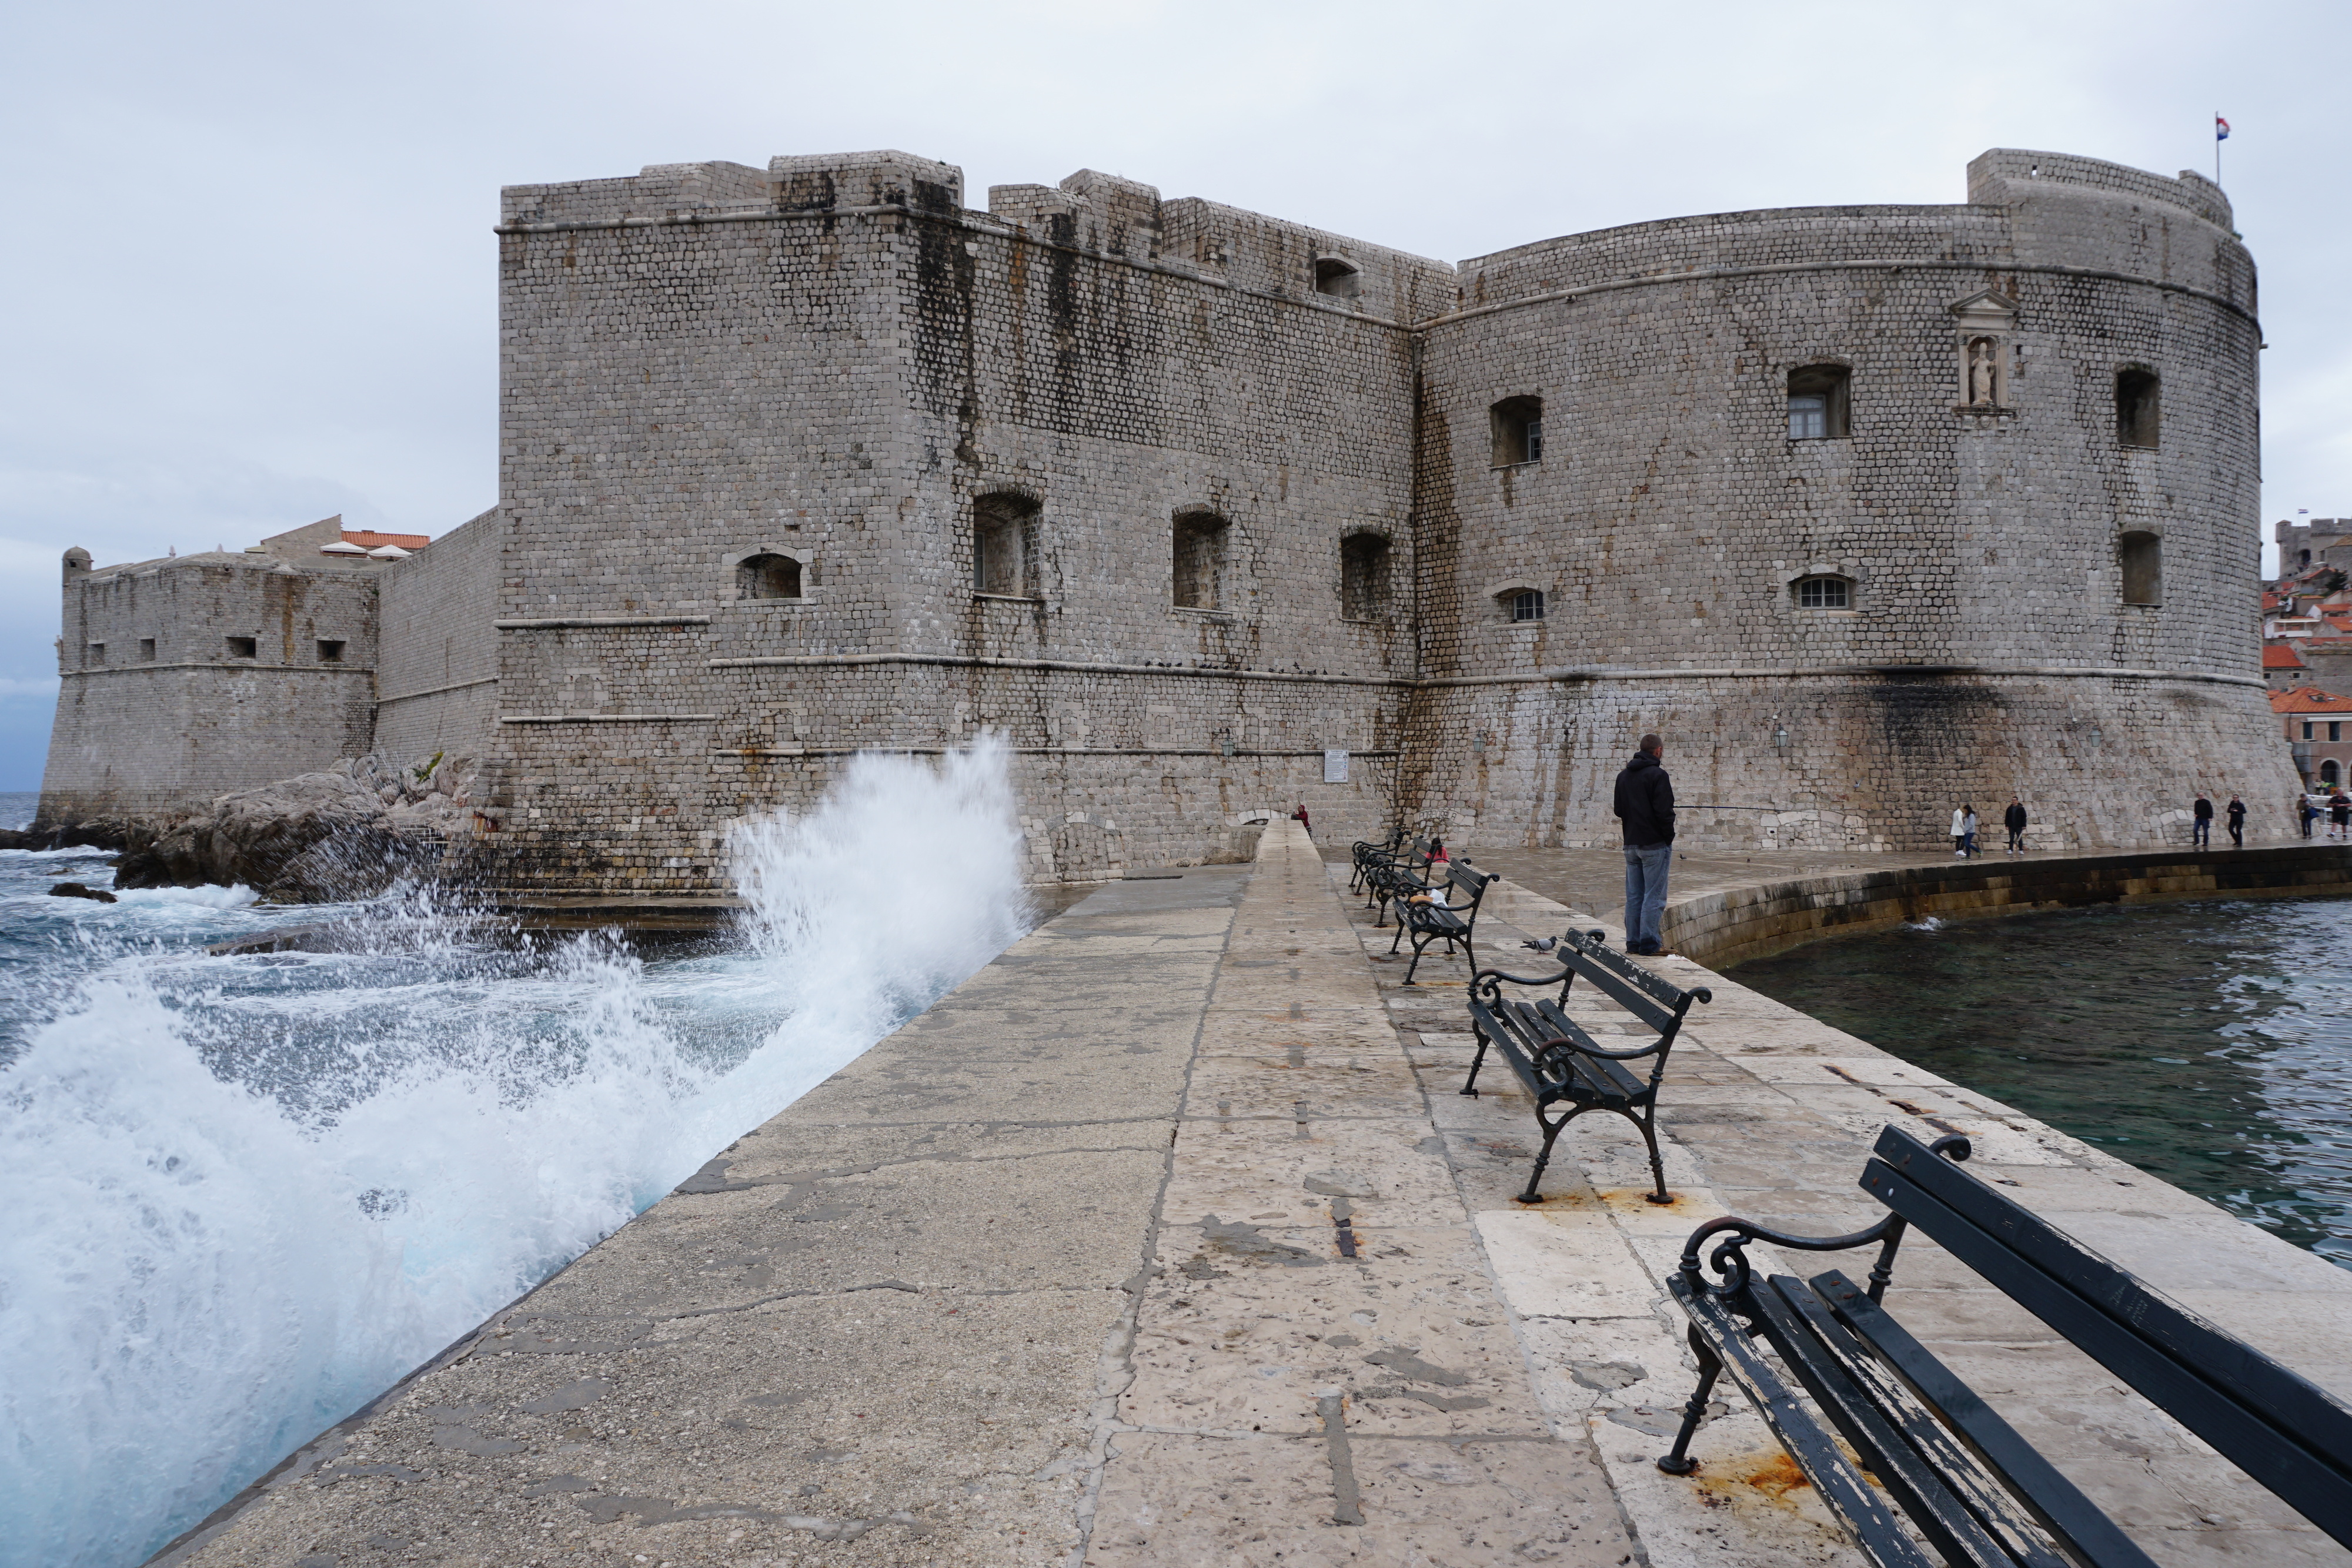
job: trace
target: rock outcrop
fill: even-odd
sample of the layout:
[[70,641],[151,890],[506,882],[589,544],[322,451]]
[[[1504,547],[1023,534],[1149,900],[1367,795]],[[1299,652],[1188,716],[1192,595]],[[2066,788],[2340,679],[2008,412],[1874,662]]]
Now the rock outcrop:
[[199,810],[164,820],[129,824],[115,864],[117,888],[243,883],[278,902],[323,902],[373,896],[404,871],[436,863],[446,853],[451,838],[469,836],[473,759],[436,756],[404,767],[373,756],[346,759],[324,770],[219,797]]

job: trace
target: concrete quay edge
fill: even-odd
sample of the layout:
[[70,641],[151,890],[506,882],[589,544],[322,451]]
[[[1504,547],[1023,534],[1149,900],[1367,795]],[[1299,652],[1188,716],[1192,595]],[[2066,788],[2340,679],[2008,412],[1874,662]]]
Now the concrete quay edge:
[[[1948,922],[2063,908],[2210,899],[2288,898],[2352,894],[2352,843],[2320,843],[2219,850],[2037,853],[2011,857],[1992,850],[1973,859],[1888,856],[1895,863],[1812,870],[1771,869],[1745,877],[1714,869],[1706,887],[1670,896],[1661,923],[1667,947],[1709,966],[1727,967],[1826,938],[1880,931],[1930,917]],[[1525,851],[1471,849],[1465,857],[1535,887],[1570,893],[1563,904],[1622,916],[1622,894],[1596,891],[1616,875],[1617,851],[1551,852],[1595,862],[1573,890],[1562,887],[1563,877],[1522,866]]]
[[[1272,823],[1254,863],[1106,887],[1044,926],[359,1416],[302,1448],[268,1482],[156,1561],[339,1568],[411,1559],[455,1564],[1095,1564],[1402,1563],[1857,1568],[1861,1560],[1789,1470],[1754,1415],[1726,1409],[1702,1433],[1700,1478],[1676,1482],[1650,1468],[1692,1375],[1662,1280],[1690,1228],[1727,1210],[1800,1231],[1845,1230],[1874,1212],[1853,1181],[1880,1124],[1970,1134],[1978,1172],[2227,1329],[2352,1398],[2352,1276],[2009,1108],[1679,959],[1660,972],[1714,990],[1674,1056],[1662,1117],[1674,1206],[1648,1206],[1639,1139],[1594,1117],[1564,1137],[1537,1209],[1510,1203],[1533,1151],[1531,1107],[1505,1073],[1464,1099],[1463,962],[1425,960],[1419,986],[1295,822]],[[1928,1243],[1907,1244],[1889,1304],[2170,1568],[2352,1563],[2352,1559]],[[1507,881],[1482,919],[1481,967],[1569,922],[1622,932]],[[1579,1020],[1604,1037],[1630,1021],[1578,998]]]

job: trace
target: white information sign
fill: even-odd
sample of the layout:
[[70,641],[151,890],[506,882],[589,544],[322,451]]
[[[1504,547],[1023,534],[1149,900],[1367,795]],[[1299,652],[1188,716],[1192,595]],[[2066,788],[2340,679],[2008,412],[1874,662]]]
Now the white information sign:
[[1349,783],[1349,752],[1345,749],[1328,749],[1324,751],[1324,783]]

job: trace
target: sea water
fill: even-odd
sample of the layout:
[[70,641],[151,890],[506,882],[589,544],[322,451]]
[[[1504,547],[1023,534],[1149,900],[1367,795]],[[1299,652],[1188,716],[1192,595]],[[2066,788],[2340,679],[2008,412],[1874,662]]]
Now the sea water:
[[2207,902],[2047,913],[1960,924],[1928,920],[1888,933],[1825,941],[1735,967],[1738,980],[1952,1081],[2006,1103],[2347,1268],[2352,1268],[2352,898]]
[[[1031,921],[1003,749],[987,743],[940,763],[862,756],[805,818],[748,821],[732,835],[730,868],[751,910],[732,938],[670,957],[642,957],[608,935],[530,940],[415,888],[362,905],[270,907],[242,888],[126,892],[112,905],[48,894],[58,880],[108,886],[107,856],[89,851],[0,852],[0,1565],[136,1564],[307,1438],[346,1415],[591,1245],[1003,950]],[[209,956],[205,946],[287,925],[332,925],[345,950]]]

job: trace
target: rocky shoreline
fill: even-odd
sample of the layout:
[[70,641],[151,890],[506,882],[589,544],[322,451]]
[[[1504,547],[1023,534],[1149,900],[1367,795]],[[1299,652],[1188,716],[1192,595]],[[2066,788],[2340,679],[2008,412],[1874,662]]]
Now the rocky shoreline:
[[475,758],[437,754],[404,764],[376,755],[341,759],[330,768],[155,815],[100,816],[74,822],[36,821],[23,831],[0,831],[0,849],[41,850],[84,846],[113,852],[116,889],[215,884],[248,886],[277,903],[316,903],[373,896],[404,873],[443,862],[453,841],[471,837]]

